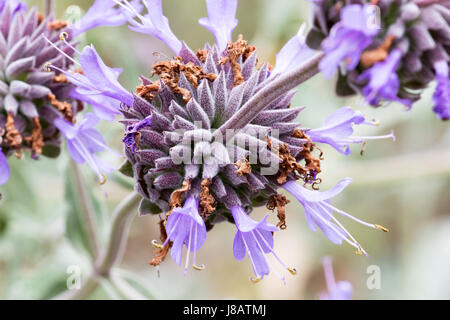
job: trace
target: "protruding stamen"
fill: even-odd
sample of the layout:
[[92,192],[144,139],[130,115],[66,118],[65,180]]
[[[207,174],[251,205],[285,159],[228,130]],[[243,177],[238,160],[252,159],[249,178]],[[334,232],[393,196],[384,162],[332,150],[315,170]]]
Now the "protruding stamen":
[[153,239],[155,240],[151,240],[153,241],[151,242],[154,247],[158,249],[163,249],[164,247],[163,245],[158,243],[156,239]]
[[207,267],[203,264],[199,266],[194,264],[193,265],[193,269],[198,270],[196,271],[201,271],[205,269]]
[[50,67],[53,65],[49,62],[46,62],[43,66],[43,70],[46,72],[51,72],[52,70]]
[[257,283],[261,281],[261,276],[259,276],[256,278],[250,277],[250,280],[251,282],[256,284]]
[[389,229],[386,228],[380,225],[376,224],[374,224],[375,228],[376,228],[383,231],[384,232],[389,232]]
[[99,182],[100,187],[101,186],[105,185],[107,181],[107,177],[103,174],[102,173],[101,178]]
[[288,267],[287,269],[291,274],[292,275],[296,275],[297,273],[297,272],[296,268]]
[[69,36],[67,32],[61,32],[60,35],[60,39],[62,42],[66,42],[66,41]]
[[[80,65],[77,61],[70,56],[62,50],[56,45],[52,42],[45,36],[43,35],[42,37],[54,48],[62,54],[68,59],[75,64]],[[67,44],[67,42],[63,41],[63,42]],[[61,39],[61,34],[60,37]]]

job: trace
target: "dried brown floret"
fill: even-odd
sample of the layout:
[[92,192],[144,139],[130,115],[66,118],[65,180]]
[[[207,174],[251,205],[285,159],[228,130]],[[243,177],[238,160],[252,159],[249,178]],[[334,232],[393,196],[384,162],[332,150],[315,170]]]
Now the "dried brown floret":
[[70,83],[70,82],[65,75],[61,73],[62,74],[56,75],[53,77],[53,82],[58,83]]
[[137,87],[136,93],[143,98],[149,102],[153,102],[152,101],[157,94],[160,87],[160,83],[159,81],[155,81],[155,82],[149,85],[141,85]]
[[42,154],[42,148],[44,145],[43,137],[42,132],[42,128],[38,117],[34,117],[36,118],[33,118],[33,127],[32,134],[31,136],[26,138],[25,140],[30,144],[33,152],[38,155]]
[[239,34],[237,42],[233,42],[229,41],[226,50],[226,56],[221,58],[219,64],[225,64],[229,62],[233,71],[234,79],[234,87],[242,84],[245,80],[242,74],[241,66],[238,59],[242,56],[242,63],[256,50],[256,47],[248,45],[247,41],[243,40],[243,36]]
[[[323,153],[311,140],[301,129],[295,129],[293,135],[293,137],[301,139],[306,139],[309,141],[303,145],[303,149],[300,154],[305,161],[305,168],[308,172],[308,176],[305,182],[313,180],[316,180],[316,176],[321,172],[321,161]],[[313,152],[317,149],[320,153],[319,157],[314,157]]]
[[13,114],[9,113],[7,117],[6,125],[5,126],[6,130],[5,143],[10,146],[10,147],[19,149],[21,146],[23,140],[21,135],[19,131],[16,129]]
[[71,103],[65,102],[64,102],[57,100],[54,94],[50,94],[49,93],[48,98],[49,99],[51,104],[59,110],[63,115],[66,120],[73,123],[75,122],[75,118],[73,116],[72,107]]
[[189,82],[195,87],[197,87],[199,80],[207,78],[210,81],[214,81],[217,77],[217,75],[204,72],[201,66],[197,66],[190,62],[186,64],[182,62],[182,58],[177,56],[174,60],[158,62],[153,65],[153,74],[159,75],[161,80],[162,81],[171,88],[172,92],[183,95],[183,99],[186,103],[190,100],[191,96],[189,90],[179,87],[178,84],[181,72],[183,72]]
[[45,19],[43,14],[39,12],[36,13],[37,16],[38,24],[41,24],[43,21]]
[[[149,261],[149,264],[153,266],[157,266],[161,264],[165,259],[169,251],[172,246],[172,241],[168,241],[165,246],[163,246],[156,248],[155,253],[155,257]],[[161,220],[159,223],[160,231],[160,239],[163,244],[165,242],[167,238],[167,234],[165,226],[165,220]]]
[[49,22],[48,25],[47,24],[49,30],[58,31],[68,26],[69,23],[67,21],[59,20],[54,20],[56,21]]
[[209,179],[203,179],[201,183],[200,201],[199,206],[200,212],[205,219],[207,217],[216,210],[216,203],[217,205],[215,198],[210,194],[209,187],[211,184],[211,180]]
[[170,206],[171,208],[180,207],[182,206],[182,195],[189,190],[190,190],[191,186],[190,182],[191,181],[187,180],[183,182],[182,187],[172,192],[170,199]]
[[362,65],[366,68],[368,68],[372,66],[376,63],[382,61],[383,61],[388,57],[389,51],[390,48],[395,38],[393,35],[389,35],[391,36],[386,37],[385,41],[377,48],[376,49],[364,51],[361,56],[361,61]]
[[279,220],[277,227],[278,227],[283,230],[286,229],[285,214],[285,207],[290,201],[284,196],[279,194],[275,194],[269,198],[267,205],[266,204],[267,209],[271,210],[273,211],[276,207],[277,211],[277,216]]
[[196,55],[201,62],[204,63],[205,63],[207,58],[208,52],[207,48],[202,50],[200,49],[196,51]]
[[251,166],[249,162],[246,158],[243,159],[238,161],[234,164],[236,165],[238,169],[235,172],[240,176],[247,175],[251,174]]

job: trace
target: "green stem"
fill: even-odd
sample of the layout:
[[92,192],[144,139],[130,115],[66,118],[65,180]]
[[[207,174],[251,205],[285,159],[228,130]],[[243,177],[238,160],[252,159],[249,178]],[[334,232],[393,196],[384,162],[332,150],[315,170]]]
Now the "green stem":
[[70,164],[75,178],[75,182],[76,194],[81,205],[85,226],[85,227],[91,250],[94,259],[98,258],[100,244],[99,243],[97,231],[96,216],[94,210],[92,206],[91,200],[84,184],[82,174],[78,165],[72,160],[70,160]]
[[108,244],[107,250],[99,260],[95,267],[96,272],[101,275],[108,275],[110,270],[117,262],[121,260],[126,244],[130,225],[137,213],[134,209],[141,199],[141,196],[135,192],[130,194],[117,206],[113,215],[113,221]]
[[142,197],[138,193],[133,192],[126,197],[116,208],[113,214],[113,218],[106,252],[98,258],[94,265],[93,271],[86,281],[84,282],[79,290],[70,290],[54,298],[57,299],[68,299],[75,300],[88,298],[97,288],[100,281],[104,278],[109,278],[111,269],[120,261],[126,245],[128,234],[132,219],[137,215],[135,209]]
[[52,0],[44,0],[44,10],[46,18],[48,16],[53,12],[54,12],[54,1]]
[[[217,140],[223,140],[226,135],[227,139],[232,137],[238,130],[243,128],[248,124],[262,111],[266,108],[269,103],[311,78],[319,72],[318,67],[319,63],[325,54],[321,53],[318,53],[303,64],[286,73],[282,74],[267,84],[264,88],[259,91],[233,115],[230,119],[214,132],[214,138]],[[229,129],[234,131],[230,132],[227,132]]]

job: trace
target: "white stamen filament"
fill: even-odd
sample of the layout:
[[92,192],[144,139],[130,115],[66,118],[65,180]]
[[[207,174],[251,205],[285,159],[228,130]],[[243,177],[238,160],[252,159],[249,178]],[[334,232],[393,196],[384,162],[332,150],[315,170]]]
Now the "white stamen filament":
[[[280,274],[275,267],[273,267],[269,260],[266,258],[265,253],[254,232],[253,231],[249,232],[251,233],[257,244],[264,258],[265,262],[269,265],[269,269],[273,271],[278,278],[286,285],[286,281],[285,277]],[[272,254],[276,257],[276,256],[270,247],[271,246],[268,246]],[[256,231],[258,231],[257,229]]]
[[[140,22],[142,23],[145,21],[151,25],[153,25],[153,24],[150,19],[147,18],[139,13],[128,1],[124,0],[122,1],[125,3],[121,3],[123,2],[118,0],[113,0],[114,2],[128,11],[133,14],[142,21]],[[150,11],[150,9],[145,1],[144,3],[148,11]]]
[[318,202],[318,205],[322,207],[327,215],[343,230],[354,243],[353,246],[354,246],[364,253],[367,257],[367,254],[365,250],[363,249],[359,243],[351,234],[332,214],[332,211],[330,214],[323,205],[322,202]]
[[342,215],[351,219],[359,223],[368,227],[376,229],[375,225],[370,223],[365,222],[337,208],[326,202],[324,202],[319,204],[324,205],[337,212]]
[[81,55],[81,52],[76,48],[70,44],[67,40],[68,36],[67,32],[62,32],[60,35],[60,40],[64,43],[75,52],[79,55]]
[[184,274],[186,275],[187,273],[189,261],[191,245],[192,233],[193,225],[194,221],[192,219],[191,222],[189,232],[189,236],[187,250],[185,266]]
[[352,246],[353,246],[358,249],[360,249],[360,247],[357,243],[356,240],[352,241],[344,234],[342,233],[340,229],[337,228],[336,225],[335,225],[328,220],[325,219],[321,214],[316,212],[312,207],[306,205],[305,208],[306,209],[307,208],[311,210],[317,218],[318,218],[324,223],[332,229],[340,236],[342,237],[342,239]]
[[73,62],[73,63],[81,66],[78,62],[71,57],[62,50],[59,48],[44,35],[42,37],[53,47],[62,54],[68,59]]
[[[257,278],[261,279],[261,277],[258,273],[257,269],[253,260],[253,258],[246,242],[245,239],[242,234],[240,234],[241,238],[242,239],[248,255]],[[252,282],[254,282],[253,279]]]

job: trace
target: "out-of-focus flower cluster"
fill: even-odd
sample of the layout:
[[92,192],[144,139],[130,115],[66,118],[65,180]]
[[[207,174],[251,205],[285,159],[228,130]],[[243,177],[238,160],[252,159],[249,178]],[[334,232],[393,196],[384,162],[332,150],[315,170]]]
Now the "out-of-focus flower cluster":
[[323,50],[326,55],[319,67],[327,78],[338,72],[336,92],[340,95],[362,94],[368,103],[374,106],[378,106],[387,101],[397,101],[409,107],[421,97],[421,91],[436,79],[438,84],[434,98],[434,111],[439,119],[448,120],[450,115],[448,70],[450,41],[450,13],[449,4],[444,1],[383,0],[370,2],[362,0],[346,2],[339,0],[317,0],[313,2],[314,10],[313,26],[307,37],[307,42],[310,47]]

